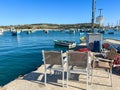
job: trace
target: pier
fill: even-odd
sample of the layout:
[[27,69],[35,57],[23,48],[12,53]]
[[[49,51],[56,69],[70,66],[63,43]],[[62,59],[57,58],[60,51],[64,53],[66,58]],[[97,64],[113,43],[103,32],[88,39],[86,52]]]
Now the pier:
[[120,45],[120,40],[112,39],[107,38],[107,39],[104,40],[104,41],[109,43],[116,44]]
[[[48,74],[48,78],[46,87],[44,84],[44,65],[42,65],[35,71],[31,71],[33,72],[29,73],[22,77],[20,77],[9,83],[2,88],[0,90],[85,90],[86,86],[86,80],[84,76],[85,75],[81,75],[79,77],[76,73],[75,77],[74,75],[72,80],[71,78],[69,81],[69,86],[67,89],[66,85],[63,87],[61,86],[62,82],[61,77],[60,78],[61,74],[60,73],[56,75],[55,74],[51,75],[50,76],[49,72],[47,72]],[[89,79],[89,90],[120,90],[119,83],[120,85],[120,76],[113,72],[112,76],[113,78],[113,87],[110,86],[110,80],[109,80],[107,72],[102,70],[94,70],[94,74],[95,74],[93,78],[93,83],[91,86],[90,80],[92,79]],[[66,83],[66,77],[65,79],[65,85]],[[65,74],[66,76],[66,72],[65,70]],[[79,78],[79,83],[78,81]]]

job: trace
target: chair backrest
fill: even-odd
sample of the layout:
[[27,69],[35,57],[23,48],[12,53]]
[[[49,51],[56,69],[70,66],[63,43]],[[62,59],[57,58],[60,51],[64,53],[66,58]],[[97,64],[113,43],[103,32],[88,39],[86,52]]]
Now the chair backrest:
[[107,49],[109,49],[110,45],[109,43],[103,43],[102,46],[102,48]]
[[84,68],[87,68],[88,62],[88,52],[80,52],[76,51],[72,51],[67,53],[68,62],[68,66],[76,66]]
[[45,64],[58,65],[62,65],[62,58],[63,60],[62,55],[62,50],[61,52],[55,51],[46,51],[42,50],[43,58],[43,60]]
[[117,55],[117,50],[115,48],[111,48],[109,52],[107,53],[106,58],[112,60],[114,60],[116,55]]

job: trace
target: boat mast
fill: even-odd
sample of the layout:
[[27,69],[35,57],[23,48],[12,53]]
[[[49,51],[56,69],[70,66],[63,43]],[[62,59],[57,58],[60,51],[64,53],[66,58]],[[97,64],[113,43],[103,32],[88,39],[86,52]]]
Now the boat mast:
[[120,26],[120,19],[119,21],[119,25],[117,26]]
[[94,25],[95,13],[95,6],[96,0],[92,0],[92,25],[91,28],[92,26],[91,31],[92,33],[94,30]]
[[117,27],[119,31],[120,28],[120,20],[117,21]]
[[116,30],[118,30],[118,26],[119,24],[118,19],[116,25]]

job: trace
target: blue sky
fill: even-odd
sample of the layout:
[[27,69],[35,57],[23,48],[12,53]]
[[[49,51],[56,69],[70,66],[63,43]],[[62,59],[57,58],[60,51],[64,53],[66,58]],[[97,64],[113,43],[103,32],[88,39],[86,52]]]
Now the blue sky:
[[[91,22],[92,1],[93,0],[0,0],[0,25],[13,25],[24,24],[41,23],[49,23],[66,24],[83,23],[87,23]],[[120,18],[120,0],[96,0],[96,14],[94,15],[98,16],[99,14],[99,13],[98,9],[101,8],[104,10],[102,12],[105,20],[104,23],[106,26],[109,22],[112,26],[113,23],[115,25]]]

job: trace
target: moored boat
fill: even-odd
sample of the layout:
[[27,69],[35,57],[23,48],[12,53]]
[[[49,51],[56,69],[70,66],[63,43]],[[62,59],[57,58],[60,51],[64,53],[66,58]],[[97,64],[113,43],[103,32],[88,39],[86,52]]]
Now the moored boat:
[[0,29],[0,35],[3,35],[3,29]]
[[99,33],[103,33],[104,35],[105,31],[99,31]]
[[80,41],[81,43],[85,43],[86,42],[86,38],[87,37],[84,36],[80,37]]
[[22,31],[18,30],[15,29],[11,31],[12,35],[12,36],[16,36],[20,34],[21,32]]
[[108,34],[114,34],[114,32],[108,32]]
[[105,33],[105,29],[104,28],[100,28],[98,31],[98,33],[100,33],[104,34]]
[[28,30],[27,33],[28,34],[32,33],[32,31],[30,30]]
[[76,42],[72,41],[62,40],[54,40],[55,45],[64,46],[69,48],[73,48],[76,47]]
[[114,34],[114,30],[110,29],[112,30],[108,30],[108,34]]

